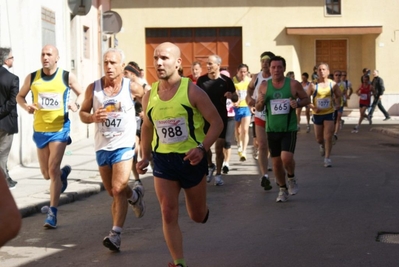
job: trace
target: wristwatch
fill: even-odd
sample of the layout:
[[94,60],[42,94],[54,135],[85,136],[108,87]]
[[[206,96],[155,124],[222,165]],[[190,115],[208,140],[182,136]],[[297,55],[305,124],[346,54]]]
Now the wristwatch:
[[199,143],[201,144],[198,144],[197,148],[198,148],[203,151],[204,154],[208,153],[207,152],[203,144],[204,143]]

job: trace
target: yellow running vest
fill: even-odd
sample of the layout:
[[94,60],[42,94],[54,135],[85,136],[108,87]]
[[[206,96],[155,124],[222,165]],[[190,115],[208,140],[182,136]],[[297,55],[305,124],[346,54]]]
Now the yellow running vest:
[[[31,89],[33,98],[33,102],[38,108],[34,114],[34,130],[37,132],[57,132],[62,130],[65,123],[69,120],[68,115],[68,108],[67,104],[69,100],[70,93],[70,89],[63,79],[64,71],[59,67],[54,74],[50,76],[42,76],[42,69],[37,70],[34,78],[31,82]],[[32,73],[33,78],[34,73]]]
[[319,110],[317,113],[313,111],[313,114],[318,115],[323,115],[332,113],[335,111],[334,106],[334,99],[332,95],[333,94],[332,87],[332,82],[330,79],[328,83],[328,87],[321,88],[318,83],[317,85],[316,83],[316,88],[314,93],[313,96],[313,102],[314,106],[318,108]]

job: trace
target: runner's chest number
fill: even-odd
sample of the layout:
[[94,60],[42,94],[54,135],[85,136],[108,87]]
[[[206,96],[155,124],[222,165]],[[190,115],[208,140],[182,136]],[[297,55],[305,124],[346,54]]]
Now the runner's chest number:
[[162,143],[166,144],[170,144],[184,141],[188,139],[188,135],[187,128],[184,117],[179,117],[181,118],[176,118],[156,121],[156,127],[157,133],[161,142]]
[[287,97],[287,99],[272,99],[270,102],[272,115],[287,114],[289,113],[290,107],[290,101]]

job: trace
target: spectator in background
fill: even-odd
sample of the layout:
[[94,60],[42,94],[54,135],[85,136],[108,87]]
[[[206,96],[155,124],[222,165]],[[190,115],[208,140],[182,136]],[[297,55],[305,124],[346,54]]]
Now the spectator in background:
[[370,110],[368,114],[369,123],[372,124],[372,119],[374,111],[376,107],[377,106],[384,115],[385,117],[384,121],[389,120],[390,116],[388,112],[386,111],[381,102],[382,95],[384,94],[385,88],[383,80],[379,75],[379,71],[374,69],[373,73],[374,79],[373,77],[372,83],[374,90],[375,94],[374,95],[374,99]]
[[14,57],[11,48],[0,48],[0,168],[3,172],[9,189],[14,189],[17,183],[9,176],[7,163],[13,140],[14,134],[18,133],[18,119],[16,97],[19,91],[19,78],[8,70],[13,67]]
[[200,62],[199,61],[195,61],[192,63],[191,70],[192,74],[191,74],[187,76],[194,84],[196,84],[198,79],[201,75],[202,71],[202,67]]

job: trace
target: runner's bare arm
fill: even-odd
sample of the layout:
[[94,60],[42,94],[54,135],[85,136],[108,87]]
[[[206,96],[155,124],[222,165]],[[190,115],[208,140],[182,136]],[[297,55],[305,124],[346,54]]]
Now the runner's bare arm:
[[264,109],[265,103],[265,97],[267,89],[267,81],[262,81],[262,82],[259,87],[258,98],[256,102],[255,107],[257,111],[262,111]]
[[82,87],[78,82],[76,77],[73,73],[69,72],[69,86],[76,95],[77,96],[76,100],[72,103],[68,103],[68,108],[75,112],[78,110],[78,106],[83,102],[84,96],[85,95],[81,93],[83,92]]
[[251,80],[249,84],[248,85],[247,90],[246,101],[248,106],[251,107],[255,106],[255,101],[252,97],[254,93],[255,89],[255,84],[257,77],[257,75],[254,75]]

